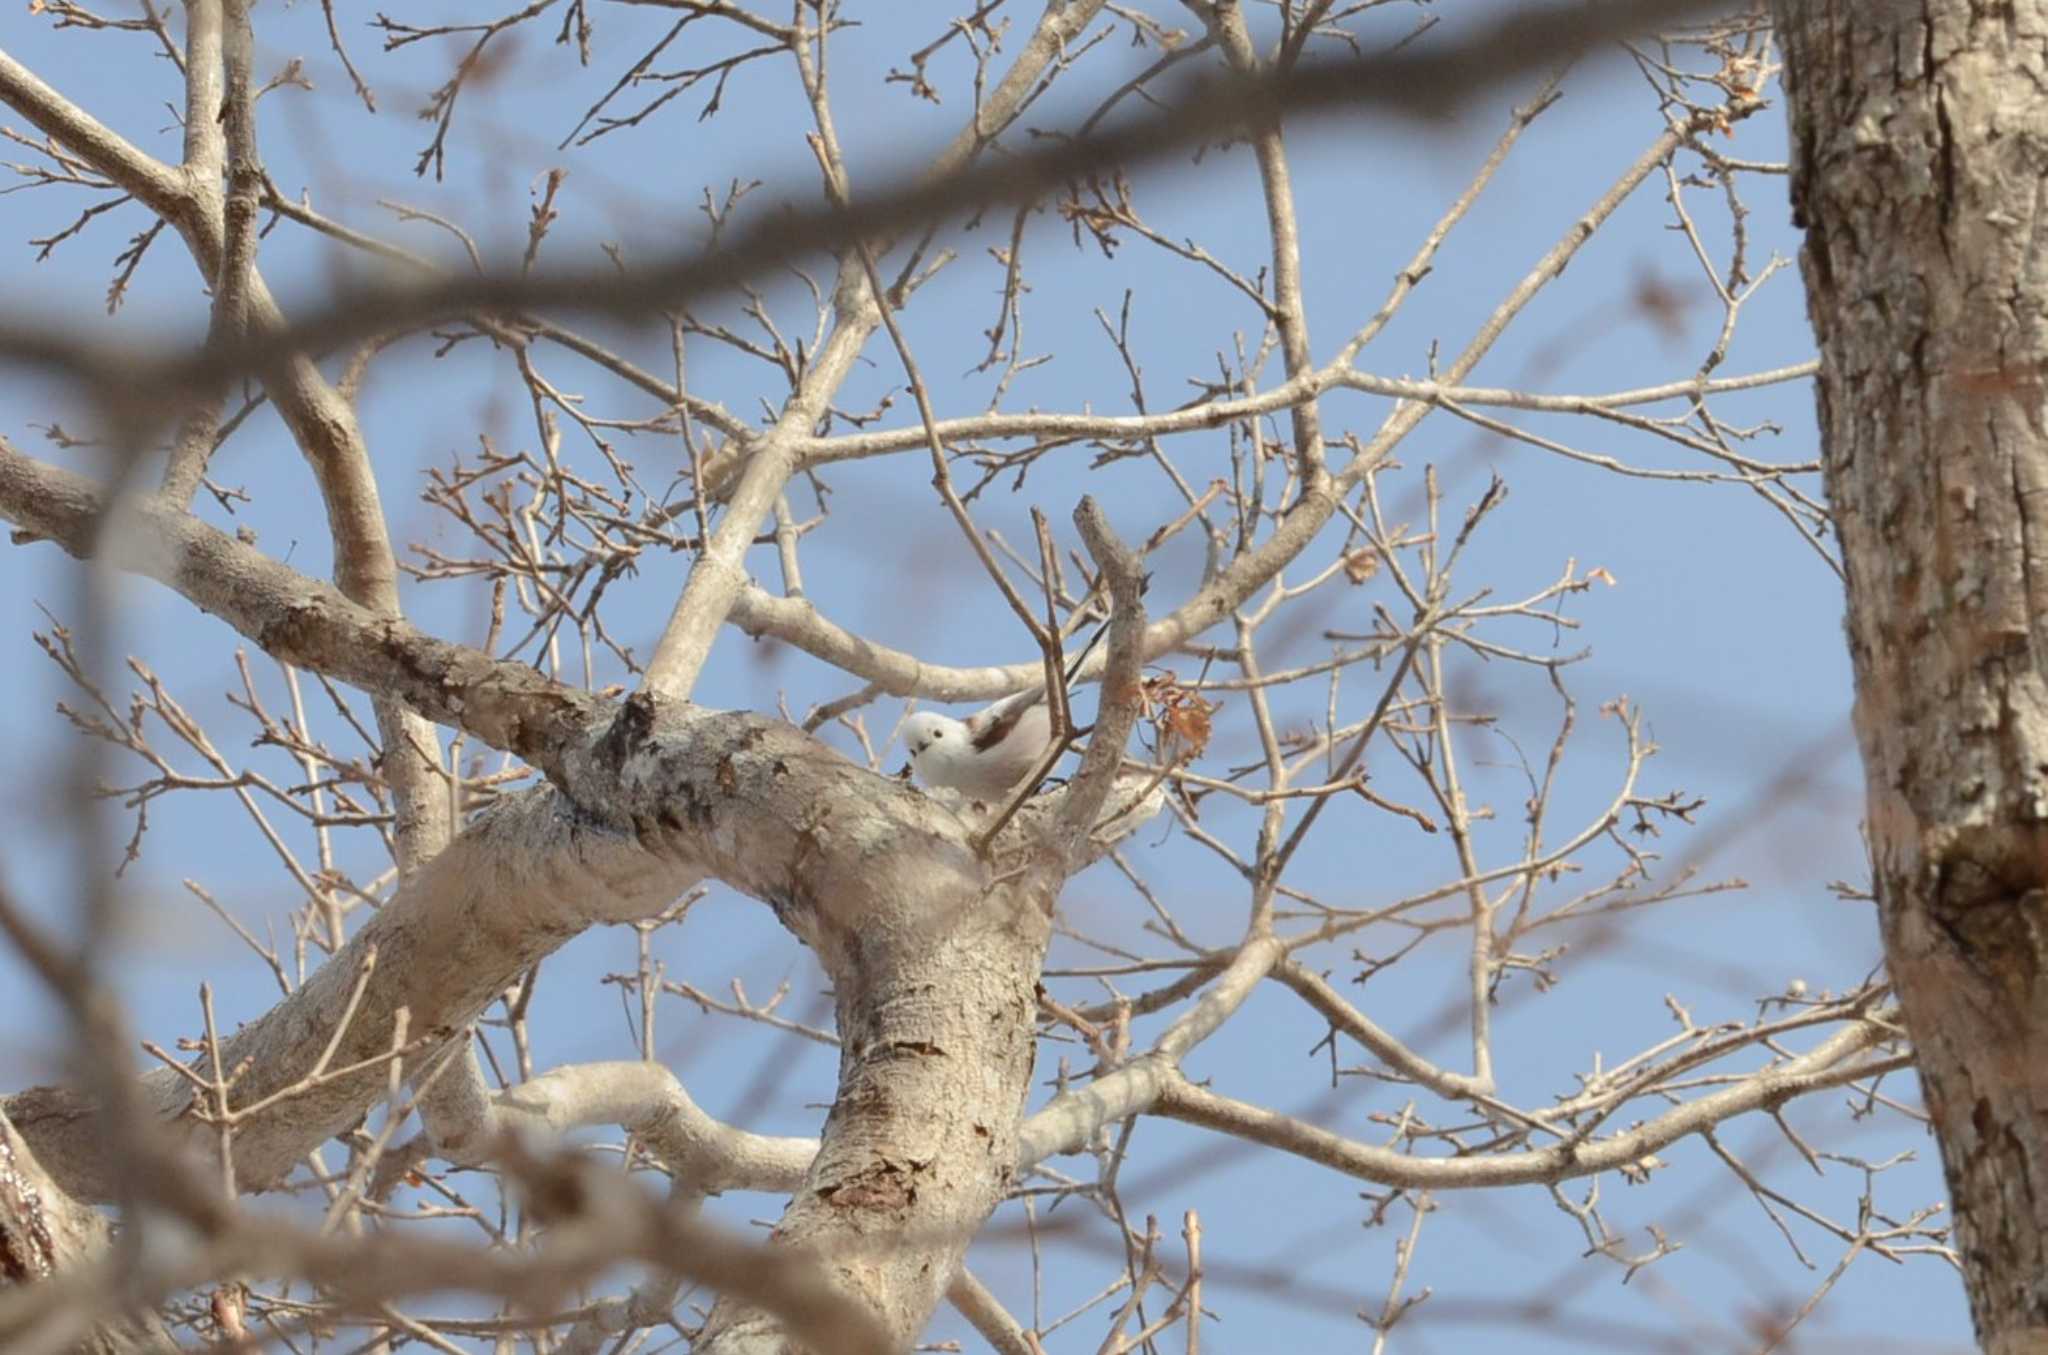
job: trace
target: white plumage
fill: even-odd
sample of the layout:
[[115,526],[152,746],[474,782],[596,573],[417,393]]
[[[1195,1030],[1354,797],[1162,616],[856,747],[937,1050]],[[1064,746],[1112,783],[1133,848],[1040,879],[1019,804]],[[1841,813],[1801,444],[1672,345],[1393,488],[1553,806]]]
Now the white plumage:
[[998,800],[1016,789],[1038,767],[1052,739],[1052,721],[1042,693],[1027,693],[1001,700],[964,721],[934,712],[919,712],[908,717],[903,729],[913,768],[927,785],[952,789],[979,801]]

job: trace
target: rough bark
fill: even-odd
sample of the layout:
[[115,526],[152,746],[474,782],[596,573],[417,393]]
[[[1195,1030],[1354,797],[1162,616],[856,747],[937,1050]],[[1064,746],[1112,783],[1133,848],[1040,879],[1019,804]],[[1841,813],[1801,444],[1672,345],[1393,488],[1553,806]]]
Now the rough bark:
[[[48,1281],[62,1272],[94,1262],[107,1251],[112,1228],[101,1214],[70,1199],[50,1178],[4,1112],[0,1114],[0,1289]],[[110,1320],[77,1335],[72,1349],[82,1355],[140,1355],[176,1351],[176,1344],[154,1314],[141,1312]]]
[[106,557],[116,567],[156,579],[230,625],[272,657],[401,701],[428,719],[455,726],[554,775],[605,707],[597,697],[552,681],[530,668],[425,634],[400,617],[382,615],[355,603],[333,587],[296,571],[180,510],[152,500],[132,500],[111,511],[104,488],[80,475],[25,457],[0,437],[0,516],[17,524],[16,542],[46,538],[80,559]]
[[[386,1053],[401,1007],[416,1038],[459,1030],[529,965],[590,924],[652,916],[697,879],[712,875],[767,904],[817,951],[837,993],[844,1048],[841,1087],[814,1162],[777,1235],[825,1259],[827,1285],[873,1314],[897,1346],[906,1346],[929,1318],[973,1236],[1013,1176],[1035,1037],[1035,983],[1071,844],[1056,828],[1063,795],[1034,803],[1001,838],[996,862],[975,852],[973,826],[910,787],[864,770],[791,725],[743,713],[722,713],[643,696],[624,703],[564,760],[566,782],[609,789],[604,815],[584,811],[555,785],[508,797],[411,878],[342,951],[290,997],[222,1043],[221,1065],[244,1069],[233,1090],[236,1105],[289,1093],[245,1124],[234,1140],[234,1172],[242,1189],[270,1188],[325,1139],[349,1127],[382,1093],[386,1073],[379,1065],[306,1083],[318,1050],[332,1048],[331,1071]],[[123,1165],[106,1161],[92,1108],[75,1094],[37,1088],[4,1103],[62,1191],[82,1200],[112,1197]],[[710,1351],[789,1350],[789,1313],[743,1301],[721,1304]],[[152,1109],[169,1121],[194,1103],[193,1087],[167,1070],[147,1079]],[[1124,815],[1114,835],[1136,828],[1144,812]],[[195,1130],[195,1151],[213,1141]]]
[[2048,730],[2048,451],[2043,444],[2048,346],[2043,246],[2048,237],[2048,100],[2048,5],[2039,0],[1939,0],[1878,4],[1838,1],[1787,6],[1784,36],[1793,138],[1795,212],[1809,233],[1801,258],[1822,359],[1817,390],[1827,481],[1847,566],[1849,642],[1856,675],[1855,722],[1866,768],[1869,830],[1886,955],[1913,1038],[1957,1216],[1965,1278],[1979,1341],[1994,1352],[2048,1351]]
[[[1101,711],[1081,767],[1067,791],[1040,804],[1051,812],[1020,823],[1021,837],[998,837],[1002,863],[992,867],[980,854],[981,834],[964,861],[942,836],[912,861],[878,859],[843,899],[790,901],[833,984],[841,1043],[840,1084],[816,1155],[774,1234],[819,1255],[836,1287],[874,1314],[897,1349],[909,1348],[958,1274],[970,1240],[1005,1196],[1017,1169],[1020,1132],[1036,1047],[1037,990],[1055,901],[1065,879],[1097,853],[1094,827],[1107,804],[1115,821],[1131,822],[1129,788],[1147,783],[1142,775],[1118,782],[1117,771],[1134,722],[1145,622],[1139,561],[1115,536],[1096,501],[1084,497],[1074,517],[1115,602]],[[716,1306],[695,1348],[702,1355],[783,1355],[795,1349],[781,1314],[727,1297]],[[1157,787],[1141,798],[1136,822],[1157,811]]]
[[[222,1064],[249,1067],[234,1088],[234,1103],[247,1106],[300,1083],[330,1040],[337,1040],[327,1066],[337,1071],[388,1052],[399,1007],[414,1037],[461,1028],[527,968],[590,925],[649,917],[707,875],[770,903],[784,922],[815,945],[844,993],[867,967],[886,973],[897,949],[942,949],[943,937],[914,937],[880,922],[912,906],[940,917],[978,903],[992,868],[971,854],[966,825],[907,786],[871,774],[792,726],[755,716],[635,698],[571,760],[583,785],[612,787],[602,816],[579,808],[554,786],[515,795],[476,822],[422,870],[299,990],[222,1043]],[[323,1140],[347,1127],[382,1094],[385,1070],[374,1067],[306,1089],[249,1122],[235,1138],[235,1166],[243,1189],[268,1188]],[[84,1199],[112,1198],[111,1169],[91,1140],[89,1110],[73,1095],[34,1088],[9,1099],[6,1108],[67,1190]],[[193,1102],[191,1085],[165,1070],[147,1079],[159,1113],[174,1116]]]
[[[825,1258],[832,1290],[859,1302],[899,1345],[911,1341],[952,1279],[968,1241],[1000,1199],[1014,1171],[1034,1040],[1034,987],[1060,882],[1160,807],[1156,788],[1135,809],[1107,781],[1133,713],[1111,708],[1071,789],[1029,804],[986,857],[977,848],[978,828],[911,788],[861,769],[793,725],[641,694],[619,704],[598,701],[364,610],[183,515],[145,503],[126,511],[122,563],[158,577],[306,666],[406,698],[547,766],[553,784],[507,798],[407,880],[349,944],[293,995],[222,1043],[221,1065],[240,1069],[234,1105],[285,1095],[243,1125],[234,1139],[235,1179],[244,1190],[271,1187],[320,1142],[352,1125],[381,1094],[400,1009],[414,1040],[456,1033],[524,970],[588,925],[649,917],[707,875],[765,902],[817,951],[838,996],[845,1051],[841,1089],[816,1159],[778,1234]],[[74,1092],[35,1088],[4,1103],[61,1188],[82,1201],[115,1197],[123,1164],[107,1161],[93,1108]],[[0,448],[0,488],[36,505],[16,520],[84,555],[104,501],[91,486]],[[720,1305],[709,1350],[787,1349],[788,1315],[741,1300]],[[1134,689],[1144,623],[1135,564],[1126,558],[1110,651],[1119,691]],[[165,1069],[147,1080],[150,1108],[169,1120],[194,1104],[192,1085]],[[1113,824],[1087,834],[1107,796]],[[318,1083],[306,1082],[321,1049],[330,1050]]]
[[[818,1154],[773,1235],[801,1242],[824,1259],[837,1284],[877,1313],[898,1349],[909,1348],[952,1280],[966,1247],[1011,1184],[1035,1046],[1035,985],[1049,932],[1051,891],[1042,877],[1035,885],[1005,887],[976,897],[949,899],[922,888],[891,903],[875,923],[890,936],[859,930],[820,952],[833,978],[842,1049],[839,1085]],[[720,1303],[697,1348],[712,1355],[786,1351],[785,1325],[777,1315],[750,1305]]]

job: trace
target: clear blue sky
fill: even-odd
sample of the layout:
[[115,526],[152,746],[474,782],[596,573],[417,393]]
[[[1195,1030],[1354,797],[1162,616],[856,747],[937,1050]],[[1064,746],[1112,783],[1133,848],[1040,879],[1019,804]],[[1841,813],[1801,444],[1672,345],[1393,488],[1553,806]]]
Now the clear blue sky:
[[[1548,584],[1570,556],[1615,578],[1569,604],[1593,656],[1570,672],[1581,719],[1553,819],[1569,825],[1611,793],[1621,739],[1597,707],[1622,694],[1642,708],[1661,748],[1643,787],[1705,796],[1698,829],[1666,835],[1660,849],[1749,888],[1675,904],[1575,946],[1546,993],[1511,979],[1497,1015],[1504,1094],[1540,1106],[1598,1055],[1610,1063],[1673,1033],[1666,995],[1702,1021],[1743,1020],[1794,978],[1817,990],[1854,986],[1880,958],[1872,912],[1825,887],[1864,878],[1838,582],[1777,514],[1742,489],[1624,479],[1490,439],[1440,413],[1402,447],[1390,501],[1410,504],[1424,463],[1441,468],[1451,522],[1497,470],[1512,492],[1460,575],[1509,597]],[[457,263],[451,237],[378,207],[386,199],[458,219],[497,258],[520,250],[539,176],[569,169],[544,261],[589,265],[605,240],[640,258],[701,239],[700,189],[762,179],[754,203],[814,199],[817,176],[788,62],[743,66],[708,122],[699,88],[636,128],[564,151],[555,147],[673,15],[598,5],[595,56],[579,70],[548,15],[504,44],[504,64],[462,95],[443,182],[410,171],[432,128],[412,116],[451,67],[453,47],[437,40],[385,55],[361,8],[335,7],[381,111],[366,113],[326,42],[317,5],[258,7],[258,78],[301,56],[316,90],[274,90],[258,105],[264,157],[279,185],[358,227]],[[1800,1267],[1755,1202],[1697,1141],[1683,1141],[1648,1185],[1602,1182],[1602,1208],[1633,1249],[1658,1225],[1685,1248],[1635,1276],[1582,1256],[1578,1229],[1539,1188],[1439,1198],[1410,1275],[1434,1293],[1393,1341],[1395,1351],[1748,1350],[1747,1319],[1795,1309],[1840,1256],[1839,1244],[1796,1224],[1817,1272]],[[1200,1209],[1213,1265],[1211,1351],[1368,1350],[1355,1309],[1380,1302],[1397,1228],[1363,1229],[1362,1182],[1149,1120],[1136,1135],[1125,1204],[1176,1235],[1182,1210]],[[1624,58],[1584,61],[1362,365],[1382,375],[1424,375],[1435,342],[1454,353],[1508,289],[1659,131],[1654,98]],[[1532,86],[1489,91],[1443,125],[1359,118],[1305,130],[1292,141],[1316,360],[1363,322]],[[1178,403],[1259,320],[1229,288],[1131,238],[1108,260],[1047,212],[1029,234],[1025,347],[1052,359],[1018,380],[1009,408],[1127,410],[1128,382],[1091,311],[1117,312],[1126,288],[1153,408]],[[1474,383],[1595,394],[1689,375],[1721,319],[1653,176],[1473,376]],[[1029,646],[938,511],[921,454],[833,470],[831,519],[805,547],[811,597],[845,625],[942,663],[1016,661]],[[135,926],[121,971],[136,1030],[163,1043],[197,1030],[196,983],[211,978],[230,1024],[263,1011],[275,988],[179,884],[199,880],[259,932],[297,904],[249,823],[224,803],[175,798],[154,806],[143,858],[122,883]],[[112,258],[147,220],[132,204],[102,217],[38,265],[26,238],[61,230],[94,195],[49,188],[0,200],[0,307],[135,341],[199,334],[205,314],[195,270],[170,236],[157,241],[120,316],[102,314]],[[491,438],[531,447],[533,422],[508,364],[475,341],[444,360],[413,338],[374,370],[363,411],[396,539],[455,541],[416,495],[424,470]],[[938,109],[881,77],[942,31],[937,8],[870,6],[833,49],[837,118],[859,189],[944,142],[971,104],[959,43],[933,60]],[[1263,992],[1189,1063],[1220,1088],[1378,1143],[1402,1091],[1354,1077],[1331,1093],[1318,1022],[1289,994]],[[832,1056],[668,1002],[659,1043],[702,1105],[769,1132],[814,1132],[833,1087]],[[180,80],[144,36],[59,32],[14,8],[0,45],[146,150],[175,159]],[[75,571],[52,547],[0,548],[0,729],[21,768],[60,766],[70,738],[49,712],[74,696],[27,638],[74,605]],[[1968,1345],[1960,1286],[1939,1261],[1862,1258],[1788,1348],[1938,1351]],[[793,1012],[828,1021],[817,967],[762,907],[721,892],[658,943],[670,975],[720,993],[736,975],[757,998],[788,981]],[[261,759],[229,706],[234,637],[163,589],[125,588],[121,644],[159,673],[231,757]],[[963,256],[918,296],[905,321],[946,416],[980,411],[992,382],[971,374],[1001,281],[987,225],[947,240]],[[1135,176],[1147,219],[1248,272],[1265,265],[1267,243],[1251,156],[1242,146]],[[634,965],[630,931],[585,935],[546,964],[536,1014],[540,1064],[633,1054],[620,1003],[597,979]],[[272,553],[324,574],[324,527],[301,460],[273,419],[260,414],[215,464],[214,476],[255,496],[243,517]],[[1178,511],[1156,476],[1128,466],[1090,475],[1087,448],[1066,448],[976,505],[982,520],[1022,543],[1034,503],[1063,531],[1076,497],[1094,491],[1135,539]],[[1304,860],[1298,883],[1363,907],[1455,873],[1444,842],[1374,816]],[[1460,1067],[1462,945],[1441,937],[1352,994],[1377,1020]],[[6,884],[49,918],[65,916],[77,889],[59,796],[33,771],[0,790],[19,830],[0,862]],[[1879,1206],[1900,1216],[1942,1195],[1933,1140],[1893,1116],[1852,1125],[1837,1093],[1787,1112],[1816,1145],[1857,1156],[1920,1155],[1882,1180]],[[697,695],[713,705],[799,711],[859,684],[728,631]],[[1198,939],[1222,945],[1242,928],[1245,889],[1160,822],[1131,851]],[[1796,270],[1785,270],[1747,308],[1723,373],[1802,361],[1812,350]],[[1732,1124],[1724,1137],[1778,1189],[1847,1220],[1862,1178],[1843,1165],[1817,1180],[1765,1119]],[[0,1084],[49,1077],[63,1052],[27,980],[1,956]],[[1460,689],[1539,757],[1554,729],[1554,699],[1533,675],[1496,664],[1460,672]],[[0,371],[0,430],[24,450],[66,461],[33,426],[91,427],[65,391]],[[285,224],[264,241],[262,268],[287,307],[349,282],[332,251]],[[1507,746],[1476,735],[1462,750],[1496,819],[1481,840],[1489,861],[1511,860],[1525,790]],[[1025,120],[1058,127],[1151,59],[1121,28]],[[1755,454],[1784,462],[1817,457],[1810,393],[1797,385],[1726,402],[1723,417],[1778,425]],[[1082,930],[1150,950],[1143,905],[1113,872],[1074,880],[1062,908]],[[614,600],[611,628],[646,655],[688,562],[650,556]],[[699,344],[692,388],[751,418],[780,392],[756,369]],[[1007,1208],[973,1258],[977,1271],[1029,1323],[1029,1258]],[[1044,1308],[1056,1315],[1108,1280],[1112,1235],[1089,1215],[1082,1258],[1050,1265]],[[1752,262],[1796,251],[1781,178],[1748,180]],[[1266,660],[1315,657],[1322,626],[1363,629],[1387,590],[1343,593]],[[895,391],[888,424],[914,418],[889,349],[879,341],[838,405],[856,411]],[[475,595],[408,586],[413,616],[456,639],[481,638]],[[1549,423],[1587,449],[1648,465],[1688,465],[1618,428]],[[1676,333],[1654,326],[1630,300],[1649,277],[1692,299]],[[1758,162],[1786,154],[1774,107],[1741,125],[1728,152]],[[787,276],[762,285],[786,333],[811,333],[808,296]],[[1156,609],[1184,597],[1199,557],[1169,550],[1157,561]],[[1326,423],[1370,435],[1386,403],[1350,394],[1327,402]],[[691,65],[732,49],[710,22],[691,28],[660,64]],[[1212,761],[1227,766],[1254,746],[1242,702],[1226,707]],[[1221,434],[1175,445],[1192,480],[1228,472]],[[593,375],[556,363],[613,414],[647,413]],[[719,1203],[729,1219],[773,1219],[780,1201],[736,1196]],[[1091,1317],[1060,1333],[1055,1349],[1093,1349],[1102,1327]],[[1215,828],[1249,852],[1250,820],[1218,807]],[[1364,32],[1391,42],[1414,18],[1393,6]],[[1347,943],[1315,957],[1341,980],[1360,968]],[[664,336],[616,334],[661,371]],[[1724,241],[1719,208],[1693,193],[1710,242]],[[668,443],[629,450],[654,482]],[[867,713],[879,743],[901,708],[889,702]],[[405,6],[475,22],[485,6]],[[1322,713],[1314,690],[1285,712],[1305,723]],[[99,864],[117,864],[124,826],[104,835]],[[978,1339],[943,1310],[932,1335]],[[1095,958],[1062,940],[1052,968]],[[268,700],[279,698],[275,667],[255,657]],[[1012,0],[1013,47],[1035,12]],[[1084,1002],[1100,990],[1069,979],[1054,989]]]

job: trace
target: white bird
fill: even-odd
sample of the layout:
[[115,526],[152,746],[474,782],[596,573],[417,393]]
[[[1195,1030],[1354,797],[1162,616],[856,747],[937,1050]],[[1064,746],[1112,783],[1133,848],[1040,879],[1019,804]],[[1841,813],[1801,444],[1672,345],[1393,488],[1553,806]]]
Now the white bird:
[[[1046,691],[1040,687],[1005,697],[965,720],[922,711],[906,718],[903,728],[913,767],[928,786],[955,790],[976,801],[1000,800],[1020,786],[1041,763],[1052,741],[1053,729]],[[1091,653],[1108,632],[1108,622],[1104,621],[1065,669],[1064,681],[1070,688]]]
[[964,721],[934,712],[918,712],[908,717],[903,728],[913,768],[927,785],[955,790],[977,801],[999,800],[1016,789],[1039,766],[1052,740],[1052,719],[1042,691],[1005,698]]

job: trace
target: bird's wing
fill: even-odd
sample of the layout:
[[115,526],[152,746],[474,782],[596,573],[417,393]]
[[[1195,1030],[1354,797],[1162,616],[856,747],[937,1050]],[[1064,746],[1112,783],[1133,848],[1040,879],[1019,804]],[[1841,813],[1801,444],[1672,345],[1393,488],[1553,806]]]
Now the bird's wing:
[[970,742],[975,751],[985,753],[999,744],[1013,731],[1026,712],[1037,701],[1030,699],[1007,698],[977,715],[970,723]]
[[[1043,686],[1037,686],[1000,699],[966,721],[974,751],[986,753],[1009,735],[1028,709],[1045,701],[1048,694]],[[1105,620],[1094,632],[1078,654],[1071,660],[1064,676],[1066,684],[1071,685],[1094,650],[1107,633],[1109,623]],[[1150,574],[1145,577],[1143,587],[1149,588]]]
[[1037,687],[1002,698],[970,717],[967,724],[973,746],[978,751],[985,752],[1003,739],[1013,729],[1026,710],[1045,701],[1046,693],[1044,687]]

